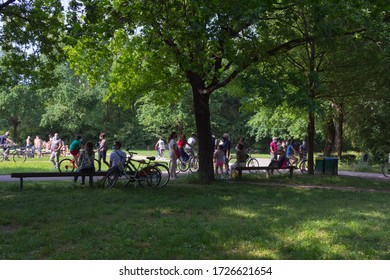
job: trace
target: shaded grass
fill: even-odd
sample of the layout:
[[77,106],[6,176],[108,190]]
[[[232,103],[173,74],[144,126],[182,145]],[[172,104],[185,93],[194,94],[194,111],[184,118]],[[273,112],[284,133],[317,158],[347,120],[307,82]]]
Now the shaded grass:
[[[5,259],[390,259],[389,240],[390,220],[389,193],[369,193],[283,187],[258,186],[244,182],[234,182],[218,181],[211,184],[195,184],[191,179],[181,178],[172,183],[167,188],[147,190],[139,188],[121,188],[103,191],[98,185],[94,188],[73,187],[69,182],[29,182],[22,193],[18,192],[18,183],[7,183],[0,190],[0,258]],[[357,181],[341,177],[339,184],[353,187]],[[279,177],[280,182],[287,179]]]

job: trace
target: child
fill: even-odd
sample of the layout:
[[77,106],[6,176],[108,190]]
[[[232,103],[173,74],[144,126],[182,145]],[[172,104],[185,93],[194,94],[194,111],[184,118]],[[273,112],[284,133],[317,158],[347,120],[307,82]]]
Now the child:
[[223,145],[219,145],[217,150],[216,150],[214,154],[215,170],[217,175],[219,175],[218,170],[219,168],[221,172],[221,175],[223,175],[223,168],[225,161],[225,154],[223,150]]

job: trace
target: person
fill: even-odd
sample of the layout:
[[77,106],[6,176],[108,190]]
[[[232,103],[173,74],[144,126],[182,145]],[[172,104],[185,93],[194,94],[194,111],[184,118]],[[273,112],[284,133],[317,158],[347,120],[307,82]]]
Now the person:
[[295,158],[295,150],[293,144],[293,140],[291,139],[287,141],[287,146],[288,144],[286,151],[286,158],[289,159],[291,164],[294,165],[298,160],[296,156]]
[[54,165],[54,169],[57,169],[59,165],[59,160],[62,146],[62,142],[63,143],[58,134],[59,133],[55,133],[51,141],[50,148],[50,152],[51,152],[50,156],[50,160],[53,164]]
[[73,140],[69,146],[70,154],[71,154],[77,168],[78,165],[79,157],[79,152],[82,147],[81,138],[82,138],[81,135],[78,134],[74,140]]
[[225,154],[223,150],[223,145],[219,145],[217,150],[214,152],[214,156],[215,168],[216,175],[219,175],[218,171],[220,168],[221,174],[222,177],[223,173],[223,167],[225,163]]
[[302,160],[306,160],[307,156],[307,147],[306,142],[307,141],[303,140],[301,145],[299,147],[299,153]]
[[194,146],[196,142],[196,135],[194,134],[192,134],[190,138],[187,141],[187,143],[184,148],[187,153],[188,154],[192,156],[194,156]]
[[159,139],[156,144],[155,147],[157,151],[158,155],[158,159],[163,158],[165,149],[165,143],[162,138],[159,138]]
[[125,152],[121,150],[121,147],[122,145],[120,141],[115,141],[114,144],[114,149],[112,153],[110,155],[110,162],[109,164],[110,168],[117,166],[120,166],[120,164],[125,164],[127,156]]
[[231,147],[231,142],[228,133],[224,133],[222,139],[223,150],[225,155],[225,173],[228,174],[229,172],[229,167],[228,163],[230,155]]
[[185,163],[187,160],[188,162],[189,156],[185,150],[184,148],[187,144],[188,145],[192,148],[192,146],[187,142],[185,134],[182,134],[177,142],[177,145],[180,152],[180,155]]
[[35,151],[39,151],[38,152],[39,157],[42,157],[42,149],[43,143],[41,139],[40,139],[38,135],[37,135],[34,140],[33,143],[34,144],[32,148],[32,157],[33,155],[34,157]]
[[8,137],[10,133],[8,130],[7,130],[4,135],[0,136],[0,147],[3,148],[3,154],[7,156],[6,159],[6,160],[10,160],[8,158],[9,150],[9,146],[10,144],[14,144],[15,146],[15,143],[10,139]]
[[247,153],[245,152],[244,145],[240,143],[237,145],[236,157],[236,161],[232,166],[232,171],[233,171],[238,167],[246,167]]
[[[85,144],[85,149],[81,150],[80,155],[77,152],[77,158],[79,159],[78,164],[77,162],[78,167],[76,171],[81,173],[94,172],[95,172],[94,162],[95,154],[94,150],[93,149],[93,143],[89,141]],[[89,176],[89,185],[92,186],[93,184],[93,176]],[[82,175],[82,180],[81,185],[85,185],[85,175]],[[74,176],[74,183],[76,183],[78,179],[78,176]],[[80,135],[77,136],[81,138],[79,139],[76,136],[76,140],[78,140],[82,139]]]
[[176,177],[177,159],[178,149],[177,144],[175,140],[177,137],[177,136],[176,132],[172,132],[169,137],[168,139],[168,143],[170,162],[170,173],[171,179],[175,179]]
[[26,143],[26,148],[27,150],[31,148],[32,140],[31,142],[31,137],[29,136],[27,136]]
[[100,165],[101,163],[102,160],[108,167],[109,165],[109,164],[106,159],[107,155],[107,150],[108,146],[105,133],[103,132],[101,133],[100,133],[99,137],[98,150],[97,148],[98,154],[98,160]]
[[271,160],[277,160],[278,151],[278,147],[277,145],[278,139],[277,137],[273,137],[271,142],[270,145],[270,152]]

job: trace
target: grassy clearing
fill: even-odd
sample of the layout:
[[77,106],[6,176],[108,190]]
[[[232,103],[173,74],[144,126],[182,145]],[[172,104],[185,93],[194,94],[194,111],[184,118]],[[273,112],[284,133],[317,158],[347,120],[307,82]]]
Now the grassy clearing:
[[[271,186],[275,183],[287,184],[286,177],[275,177],[270,183],[258,177],[258,185],[244,181],[236,182],[218,181],[212,184],[202,184],[190,177],[182,177],[172,183],[167,188],[147,190],[139,188],[119,188],[111,190],[101,190],[98,184],[93,188],[74,186],[69,182],[26,182],[24,191],[20,194],[18,183],[5,183],[0,190],[0,258],[5,259],[390,259],[390,253],[390,221],[389,193],[371,193]],[[294,184],[331,184],[355,187],[361,179],[334,177],[323,177],[318,181],[296,176]],[[378,180],[377,186],[384,189],[389,184]],[[371,181],[365,180],[365,185],[369,185]]]

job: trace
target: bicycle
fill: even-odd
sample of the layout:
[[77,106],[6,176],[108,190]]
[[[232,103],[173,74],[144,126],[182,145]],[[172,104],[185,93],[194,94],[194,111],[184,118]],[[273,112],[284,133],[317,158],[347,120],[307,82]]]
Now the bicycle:
[[27,160],[28,154],[27,150],[23,147],[16,148],[16,145],[8,145],[3,148],[7,150],[8,151],[2,153],[1,159],[0,161],[8,161],[12,158],[13,161],[16,162],[24,162]]
[[390,154],[388,154],[388,158],[386,163],[385,161],[384,164],[382,166],[381,171],[382,169],[382,174],[386,177],[390,177]]
[[[103,180],[103,188],[113,188],[120,177],[124,177],[125,180],[127,180],[125,187],[131,182],[139,183],[143,188],[155,188],[160,184],[161,180],[161,173],[158,168],[141,160],[137,160],[133,159],[133,155],[136,154],[127,149],[128,154],[129,154],[124,163],[120,162],[119,165],[110,168],[107,173]],[[138,164],[138,166],[135,165]]]
[[[260,165],[257,159],[252,157],[249,153],[247,153],[246,166],[247,167],[259,167]],[[236,156],[235,155],[231,155],[233,156],[230,156],[229,161],[228,159],[229,168],[230,170],[230,166],[234,164],[236,160]],[[259,170],[249,170],[250,173],[255,173],[259,172]]]
[[[199,168],[199,159],[197,155],[195,155],[189,154],[189,159],[186,161],[185,162],[181,156],[177,158],[177,163],[176,174],[183,172],[183,173],[188,171],[188,170],[192,173],[197,172]],[[170,168],[171,163],[170,161],[168,167]]]
[[[60,160],[58,168],[59,172],[74,172],[77,168],[77,166],[75,160],[72,158],[73,159],[67,158]],[[100,171],[101,167],[100,166],[100,162],[96,159],[94,159],[94,163],[95,169],[96,171]]]

